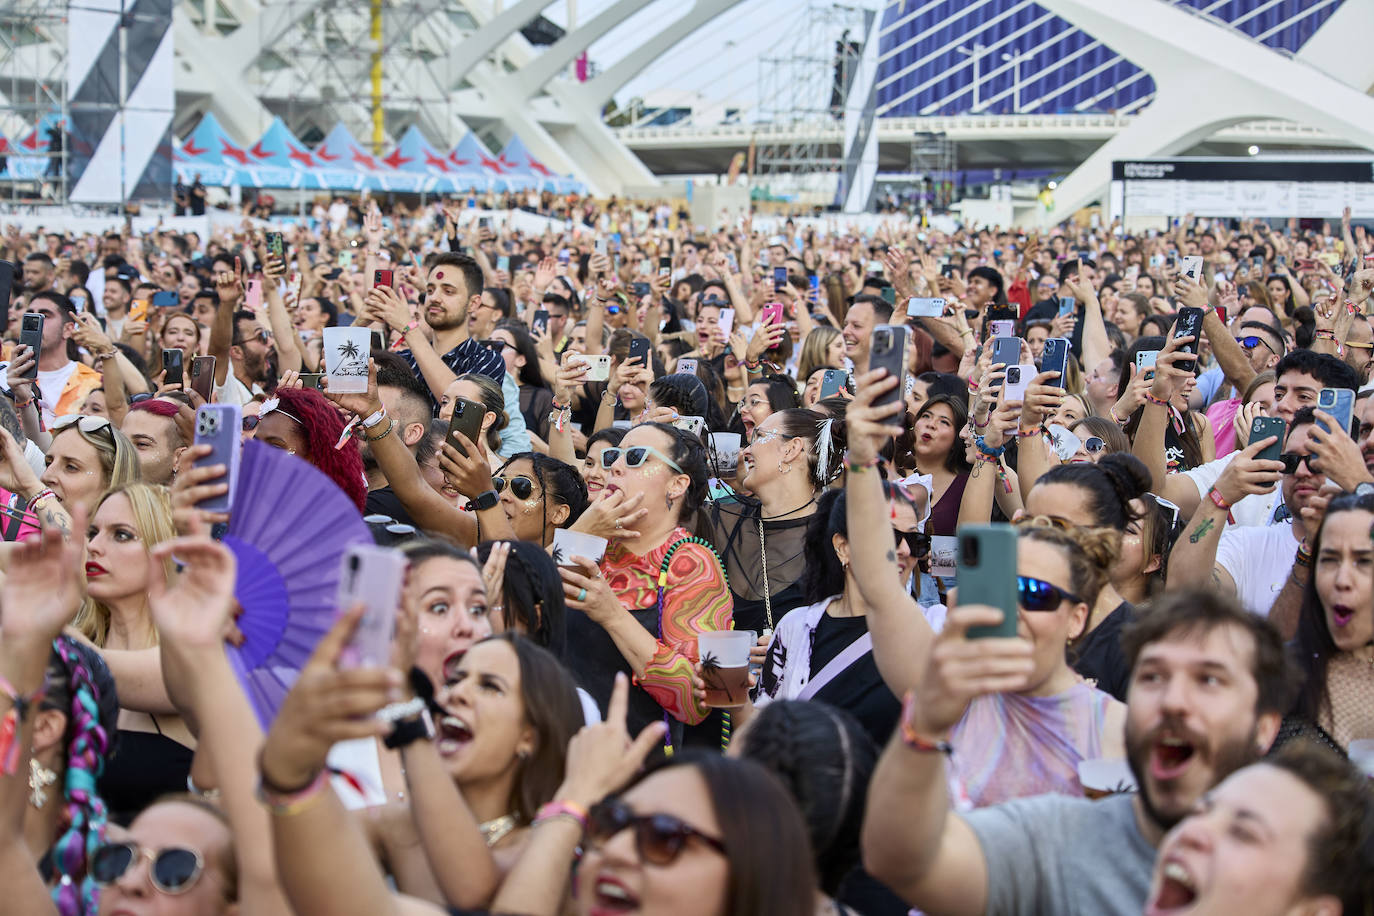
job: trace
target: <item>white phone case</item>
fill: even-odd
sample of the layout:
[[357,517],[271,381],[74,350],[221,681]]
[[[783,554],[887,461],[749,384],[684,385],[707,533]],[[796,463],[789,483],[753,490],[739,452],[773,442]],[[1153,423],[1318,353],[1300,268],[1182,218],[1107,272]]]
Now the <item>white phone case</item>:
[[343,556],[338,591],[338,604],[341,613],[358,604],[364,604],[365,610],[356,630],[343,651],[340,663],[345,667],[369,667],[384,666],[388,662],[407,561],[398,550],[365,544],[351,546]]

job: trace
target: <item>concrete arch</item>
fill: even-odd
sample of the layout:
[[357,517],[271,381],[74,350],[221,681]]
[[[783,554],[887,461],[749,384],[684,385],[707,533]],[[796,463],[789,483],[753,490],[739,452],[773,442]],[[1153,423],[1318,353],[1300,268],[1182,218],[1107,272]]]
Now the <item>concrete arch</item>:
[[[1053,209],[1040,215],[1041,223],[1054,224],[1069,218],[1075,210],[1105,196],[1110,183],[1112,160],[1174,155],[1235,123],[1262,118],[1279,118],[1315,127],[1374,150],[1374,97],[1301,60],[1287,57],[1211,20],[1190,14],[1162,0],[1039,0],[1043,6],[1113,48],[1119,49],[1156,80],[1157,96],[1128,126],[1096,151],[1058,186]],[[1364,57],[1360,45],[1367,32],[1340,25],[1334,15],[1319,32],[1325,46],[1353,58]]]
[[533,97],[544,90],[545,86],[595,42],[647,4],[650,0],[619,0],[574,29],[528,64],[521,68],[514,76],[513,82],[516,87],[512,94],[523,100]]

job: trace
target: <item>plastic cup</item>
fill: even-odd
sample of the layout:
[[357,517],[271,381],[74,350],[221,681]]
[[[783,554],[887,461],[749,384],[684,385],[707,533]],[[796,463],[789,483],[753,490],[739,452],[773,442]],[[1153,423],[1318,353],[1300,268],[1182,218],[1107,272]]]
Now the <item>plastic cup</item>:
[[749,653],[756,640],[754,631],[704,631],[698,635],[698,647],[702,679],[706,687],[704,705],[710,707],[733,708],[748,702]]

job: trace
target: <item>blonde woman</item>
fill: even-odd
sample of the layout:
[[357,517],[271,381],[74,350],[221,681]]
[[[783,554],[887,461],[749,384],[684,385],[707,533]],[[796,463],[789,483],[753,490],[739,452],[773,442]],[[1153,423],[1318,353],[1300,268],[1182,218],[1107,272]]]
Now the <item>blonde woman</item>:
[[803,342],[796,378],[804,383],[818,370],[826,368],[844,369],[845,365],[844,358],[845,354],[843,340],[839,331],[833,327],[821,325],[812,329]]
[[114,819],[124,824],[162,794],[185,790],[195,744],[190,730],[177,714],[163,683],[157,631],[147,598],[155,562],[163,562],[169,580],[175,577],[170,561],[155,561],[150,552],[158,544],[175,536],[169,496],[165,487],[134,482],[106,492],[96,504],[89,523],[86,568],[87,595],[68,633],[97,648],[114,676],[121,709],[114,755],[99,784]]

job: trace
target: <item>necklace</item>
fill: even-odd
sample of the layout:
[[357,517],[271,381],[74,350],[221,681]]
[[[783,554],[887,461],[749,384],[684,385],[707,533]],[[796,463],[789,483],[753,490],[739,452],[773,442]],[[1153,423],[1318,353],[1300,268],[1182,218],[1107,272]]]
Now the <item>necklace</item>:
[[479,824],[479,828],[488,847],[493,847],[513,831],[519,825],[519,820],[516,814],[507,814]]
[[[765,603],[766,627],[763,636],[771,636],[774,628],[773,614],[771,608],[771,593],[764,526],[765,517],[762,511],[762,505],[760,502],[760,515],[757,520],[757,531],[759,539]],[[796,508],[780,515],[768,516],[769,520],[781,518],[799,511],[813,504],[816,498],[814,493],[807,502]]]

